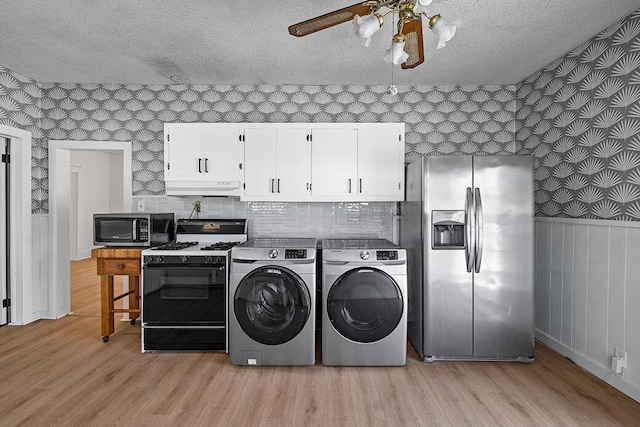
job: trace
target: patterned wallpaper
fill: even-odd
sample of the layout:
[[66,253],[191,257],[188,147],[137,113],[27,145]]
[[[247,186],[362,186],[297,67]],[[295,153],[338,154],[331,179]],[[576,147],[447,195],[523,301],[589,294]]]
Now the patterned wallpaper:
[[295,85],[271,86],[70,84],[38,83],[0,66],[0,123],[31,131],[34,137],[32,151],[32,213],[48,213],[48,164],[47,141],[51,139],[132,141],[133,147],[134,195],[139,197],[163,195],[163,122],[406,122],[406,162],[423,155],[532,153],[536,158],[536,215],[640,220],[640,10],[517,85],[473,86],[401,86],[396,96],[386,94],[387,86],[311,86]]
[[[505,154],[514,152],[515,110],[515,86],[479,86],[399,87],[398,95],[388,95],[386,86],[287,86],[143,85],[94,84],[20,84],[19,76],[6,69],[0,71],[5,94],[0,100],[0,109],[14,108],[15,112],[0,120],[14,126],[27,127],[38,135],[33,152],[33,213],[43,213],[48,211],[47,144],[48,139],[133,141],[134,196],[164,195],[163,154],[163,122],[406,122],[406,160],[410,161],[424,154],[483,153]],[[26,105],[19,106],[15,99]]]
[[639,10],[525,80],[519,87],[517,92],[518,104],[517,116],[519,127],[516,136],[520,153],[532,153],[536,159],[536,211],[539,216],[640,221],[640,14]]

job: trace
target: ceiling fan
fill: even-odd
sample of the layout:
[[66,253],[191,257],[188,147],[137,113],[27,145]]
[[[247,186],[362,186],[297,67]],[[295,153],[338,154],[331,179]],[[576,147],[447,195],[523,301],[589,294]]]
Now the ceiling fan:
[[448,22],[438,14],[430,16],[424,8],[433,2],[441,2],[446,0],[369,0],[333,11],[317,17],[292,25],[288,29],[290,34],[299,37],[305,36],[337,25],[352,20],[355,34],[365,40],[364,44],[368,47],[372,35],[379,30],[388,14],[398,14],[397,31],[393,37],[391,48],[385,54],[384,59],[397,65],[401,64],[401,69],[411,69],[424,62],[424,55],[422,25],[422,16],[428,19],[429,28],[439,37],[438,49],[442,47],[454,36],[460,21]]

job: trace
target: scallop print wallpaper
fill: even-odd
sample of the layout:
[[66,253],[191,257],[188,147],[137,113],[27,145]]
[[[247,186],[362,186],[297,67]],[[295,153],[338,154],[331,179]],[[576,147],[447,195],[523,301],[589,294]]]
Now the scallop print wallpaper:
[[538,216],[640,221],[640,10],[636,12],[567,54],[525,80],[517,89],[518,105],[517,117],[519,126],[516,136],[521,153],[532,153],[536,159],[536,212]]
[[133,146],[134,196],[164,195],[163,154],[163,122],[404,122],[406,126],[406,162],[424,155],[466,154],[530,154],[536,157],[536,214],[540,216],[640,220],[640,29],[640,14],[636,12],[517,85],[467,86],[401,86],[397,95],[387,95],[387,86],[311,86],[295,85],[269,86],[70,84],[39,83],[0,66],[0,123],[28,130],[33,134],[32,159],[32,213],[48,213],[48,161],[47,144],[50,139],[131,141]]
[[424,154],[453,154],[457,153],[500,154],[514,153],[516,86],[476,86],[400,87],[397,95],[388,95],[386,86],[284,86],[148,85],[89,84],[55,84],[27,82],[9,70],[0,69],[0,111],[5,110],[0,122],[30,130],[35,136],[33,150],[33,213],[48,212],[47,143],[48,139],[132,141],[133,147],[134,196],[164,195],[163,154],[163,122],[406,122],[406,160],[410,161]]

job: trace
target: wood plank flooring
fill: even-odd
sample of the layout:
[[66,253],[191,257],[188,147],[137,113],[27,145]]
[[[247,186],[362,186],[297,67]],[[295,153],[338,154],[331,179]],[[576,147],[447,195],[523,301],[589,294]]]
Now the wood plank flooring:
[[95,260],[72,262],[72,315],[56,320],[41,320],[25,326],[4,326],[0,331],[0,426],[303,426],[640,426],[640,404],[538,343],[535,362],[531,364],[507,362],[421,362],[409,344],[407,365],[403,367],[323,367],[319,360],[313,367],[236,367],[229,365],[227,354],[207,352],[140,353],[140,326],[118,321],[109,343],[103,343],[100,334],[99,303],[99,280],[95,273]]

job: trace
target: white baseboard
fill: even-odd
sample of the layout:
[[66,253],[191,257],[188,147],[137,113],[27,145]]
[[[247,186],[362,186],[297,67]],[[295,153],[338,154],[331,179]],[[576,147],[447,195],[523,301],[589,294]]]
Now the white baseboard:
[[623,376],[616,374],[607,367],[596,363],[583,355],[577,353],[573,350],[549,336],[537,330],[536,331],[536,338],[541,342],[570,360],[574,363],[607,383],[640,403],[640,387],[626,380]]

